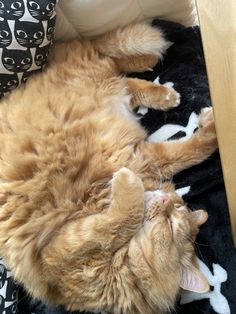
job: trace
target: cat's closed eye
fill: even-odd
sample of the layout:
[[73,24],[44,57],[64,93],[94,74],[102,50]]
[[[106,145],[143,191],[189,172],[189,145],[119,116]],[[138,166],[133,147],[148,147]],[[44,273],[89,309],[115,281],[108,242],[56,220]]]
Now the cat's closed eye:
[[0,1],[0,9],[4,8],[4,5],[2,1]]

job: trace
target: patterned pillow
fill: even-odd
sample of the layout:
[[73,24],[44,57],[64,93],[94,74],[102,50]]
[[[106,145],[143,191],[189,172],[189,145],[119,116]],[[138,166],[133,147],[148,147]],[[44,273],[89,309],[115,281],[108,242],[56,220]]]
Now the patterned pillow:
[[39,71],[45,66],[50,47],[52,43],[54,35],[56,16],[55,8],[58,0],[0,0],[0,98],[6,93],[19,86],[19,84],[26,81],[30,75]]

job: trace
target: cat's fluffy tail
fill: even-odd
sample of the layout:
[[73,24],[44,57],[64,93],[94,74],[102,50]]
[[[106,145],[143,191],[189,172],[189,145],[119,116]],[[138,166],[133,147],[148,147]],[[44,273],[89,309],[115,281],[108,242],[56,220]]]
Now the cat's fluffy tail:
[[117,29],[99,37],[94,40],[95,45],[99,52],[107,56],[115,58],[123,58],[127,56],[154,55],[161,59],[162,55],[171,44],[171,43],[166,40],[165,39],[160,29],[153,27],[147,23],[142,22],[133,24]]

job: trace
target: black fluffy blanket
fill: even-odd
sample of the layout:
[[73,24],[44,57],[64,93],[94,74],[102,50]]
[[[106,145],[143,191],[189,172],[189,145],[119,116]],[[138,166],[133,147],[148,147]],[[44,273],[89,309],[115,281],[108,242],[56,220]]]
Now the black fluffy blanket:
[[[181,173],[174,178],[177,188],[181,188],[184,198],[189,204],[190,208],[196,209],[203,208],[209,212],[209,220],[201,230],[197,240],[196,249],[200,267],[208,279],[212,290],[206,294],[183,293],[177,307],[176,313],[183,314],[197,314],[201,313],[208,314],[232,314],[236,313],[236,256],[232,241],[229,221],[227,204],[219,154],[217,153],[205,162]],[[211,105],[208,85],[200,36],[198,27],[188,28],[169,22],[154,21],[154,24],[163,28],[167,37],[173,44],[168,50],[163,62],[155,67],[154,71],[132,76],[141,78],[163,84],[167,82],[172,82],[175,88],[181,95],[181,103],[179,107],[168,112],[140,109],[137,113],[140,117],[140,121],[148,131],[152,141],[179,140],[191,136],[196,129],[198,116],[200,109]],[[38,301],[32,300],[20,288],[17,304],[19,314],[69,314],[61,308],[50,308]],[[0,299],[0,313],[13,313],[12,298],[10,292],[13,286],[8,286],[8,294],[5,293],[4,298]],[[4,284],[3,280],[0,289],[0,296],[3,291]],[[5,271],[5,281],[7,276]]]

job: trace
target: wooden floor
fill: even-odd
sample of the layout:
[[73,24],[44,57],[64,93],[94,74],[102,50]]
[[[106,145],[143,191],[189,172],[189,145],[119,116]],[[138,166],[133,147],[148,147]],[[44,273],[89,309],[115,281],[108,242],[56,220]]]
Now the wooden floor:
[[236,248],[236,0],[196,0],[203,44],[211,95],[214,111],[221,158],[226,188],[234,242]]

